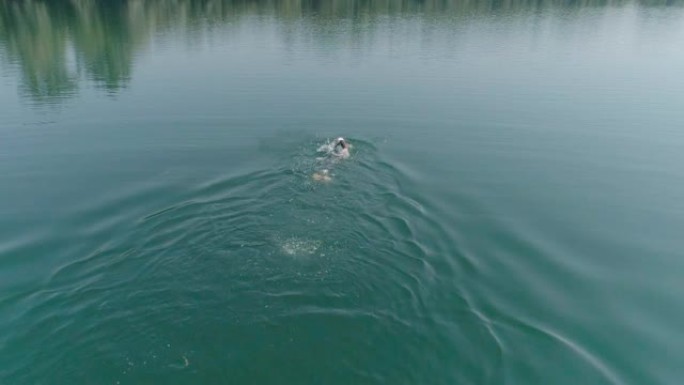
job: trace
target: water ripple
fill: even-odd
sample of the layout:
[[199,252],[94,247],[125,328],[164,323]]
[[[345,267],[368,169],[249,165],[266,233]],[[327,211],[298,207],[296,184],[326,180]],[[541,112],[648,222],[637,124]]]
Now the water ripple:
[[[335,166],[332,183],[319,185],[309,178],[318,161],[307,149],[295,154],[288,161],[272,168],[219,177],[185,190],[175,201],[148,213],[141,212],[139,199],[149,199],[162,187],[153,185],[129,191],[127,195],[105,198],[79,209],[84,216],[103,217],[91,231],[104,241],[80,258],[71,259],[52,272],[45,289],[25,299],[30,305],[16,320],[26,323],[4,343],[35,345],[47,337],[70,357],[79,355],[77,346],[99,346],[93,361],[115,360],[114,370],[129,375],[139,369],[147,373],[164,368],[184,368],[178,362],[197,362],[198,358],[186,350],[166,355],[164,347],[175,335],[159,335],[159,324],[166,330],[216,330],[222,339],[238,337],[246,324],[276,330],[298,319],[298,326],[287,333],[307,339],[306,330],[298,329],[311,321],[313,330],[328,322],[357,330],[370,350],[374,339],[409,341],[396,350],[415,359],[450,360],[472,370],[492,371],[486,353],[468,358],[462,347],[473,330],[486,329],[486,323],[473,314],[469,304],[453,283],[455,263],[445,261],[445,255],[463,258],[446,228],[430,215],[430,210],[406,192],[407,178],[380,156],[380,150],[372,144],[351,137],[356,149],[352,158]],[[55,357],[38,356],[41,362],[30,370],[35,374],[45,374],[65,365],[73,371],[61,371],[67,379],[79,371]],[[135,342],[151,348],[157,360],[132,350],[124,362],[119,355]],[[29,375],[25,368],[14,367],[9,378],[24,378]],[[235,365],[241,361],[244,351],[228,349]],[[405,371],[400,375],[424,383],[424,375]],[[440,309],[446,297],[458,311]],[[364,372],[364,365],[348,363],[351,371]],[[123,228],[116,237],[104,238],[105,232]],[[497,347],[494,335],[483,332],[491,341],[485,343]],[[385,378],[400,380],[399,372]],[[441,344],[443,338],[453,340],[454,344]],[[435,354],[420,357],[430,350],[435,348]]]

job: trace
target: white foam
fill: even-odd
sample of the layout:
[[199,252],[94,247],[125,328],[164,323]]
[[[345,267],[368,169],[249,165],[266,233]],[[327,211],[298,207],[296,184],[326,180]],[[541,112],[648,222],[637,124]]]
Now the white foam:
[[317,152],[326,153],[324,154],[329,154],[333,152],[335,147],[335,141],[331,141],[329,142],[324,144],[320,146],[317,150]]

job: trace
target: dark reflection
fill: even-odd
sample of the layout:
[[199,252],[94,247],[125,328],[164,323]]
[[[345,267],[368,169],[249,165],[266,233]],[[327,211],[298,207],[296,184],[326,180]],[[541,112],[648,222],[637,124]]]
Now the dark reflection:
[[[145,46],[155,32],[181,25],[187,33],[196,33],[217,24],[233,21],[244,16],[273,16],[283,20],[301,20],[324,24],[329,19],[348,18],[366,20],[384,16],[400,16],[414,14],[443,17],[482,15],[530,11],[555,7],[573,8],[628,4],[629,0],[426,0],[419,1],[401,0],[262,0],[183,0],[169,1],[147,0],[126,1],[88,0],[0,0],[0,55],[6,64],[19,66],[21,74],[21,91],[38,103],[58,101],[77,92],[80,79],[88,79],[108,92],[115,93],[125,87],[132,74],[132,66],[136,52]],[[641,0],[638,4],[652,6],[681,4],[682,0]]]
[[97,86],[114,93],[125,86],[130,78],[134,52],[145,43],[149,35],[150,19],[138,11],[135,2],[64,0],[26,1],[0,1],[0,53],[6,63],[19,66],[22,80],[21,91],[37,102],[49,102],[68,97],[77,91],[79,79],[84,77],[93,80]]
[[24,90],[36,100],[40,101],[73,93],[77,87],[75,72],[68,64],[68,51],[69,35],[66,18],[60,6],[55,6],[50,2],[20,2],[8,1],[0,3],[0,47],[3,59],[18,64],[21,68]]

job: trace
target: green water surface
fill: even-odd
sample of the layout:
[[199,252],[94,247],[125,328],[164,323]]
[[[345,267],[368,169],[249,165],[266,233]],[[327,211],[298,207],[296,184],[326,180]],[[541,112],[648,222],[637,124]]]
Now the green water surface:
[[[43,0],[0,0],[0,385],[47,384],[469,384],[550,385],[605,384],[628,385],[681,384],[684,379],[684,3],[676,1],[411,1]],[[338,161],[316,150],[339,135],[352,144],[350,159]],[[330,182],[315,181],[311,174],[329,169]]]

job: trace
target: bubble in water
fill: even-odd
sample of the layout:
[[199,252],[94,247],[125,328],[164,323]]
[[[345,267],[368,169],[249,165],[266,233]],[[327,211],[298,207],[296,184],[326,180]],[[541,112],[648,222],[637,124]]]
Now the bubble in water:
[[315,253],[320,247],[322,245],[322,241],[316,240],[301,239],[299,238],[291,237],[282,242],[281,247],[282,251],[286,254],[292,256],[300,256],[311,255]]

